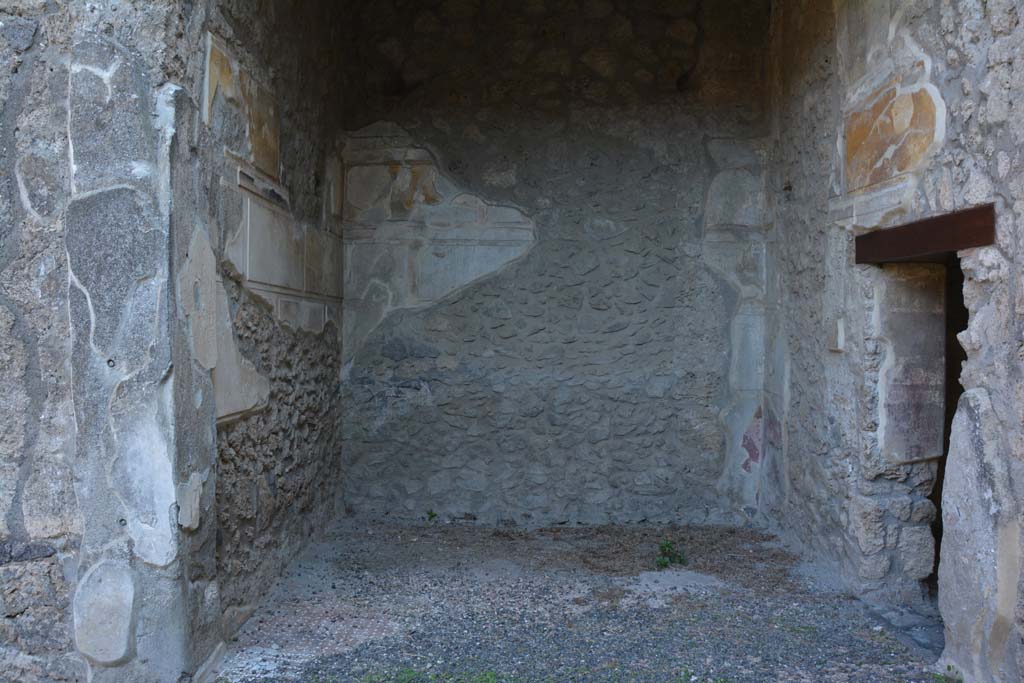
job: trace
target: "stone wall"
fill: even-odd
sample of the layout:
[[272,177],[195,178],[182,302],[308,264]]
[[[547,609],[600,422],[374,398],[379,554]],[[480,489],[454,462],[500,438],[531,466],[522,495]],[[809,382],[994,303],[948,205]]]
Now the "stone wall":
[[338,485],[341,267],[340,216],[328,211],[330,111],[336,107],[335,89],[308,90],[291,77],[313,63],[312,49],[331,51],[334,3],[61,3],[17,0],[0,12],[2,178],[0,238],[0,412],[5,426],[0,441],[0,661],[6,674],[20,681],[174,681],[194,671],[201,678],[224,640],[281,567],[330,514]]
[[4,673],[20,681],[177,679],[187,654],[187,619],[181,597],[181,543],[175,512],[176,437],[171,394],[175,379],[170,336],[170,158],[179,103],[177,89],[168,83],[176,61],[170,38],[181,17],[164,5],[125,6],[7,2],[0,23],[2,54],[3,207],[0,307],[3,327],[3,422],[0,569],[2,581],[3,638],[0,653]]
[[86,667],[75,653],[70,605],[76,579],[76,554],[82,540],[82,522],[74,502],[74,407],[69,366],[68,261],[63,245],[64,215],[68,201],[67,135],[68,55],[73,40],[66,16],[49,16],[40,8],[28,4],[0,10],[0,101],[4,102],[0,123],[0,326],[0,500],[0,665],[13,679],[28,681],[85,681]]
[[342,93],[335,82],[308,83],[309,75],[338,63],[336,33],[342,8],[335,3],[225,2],[209,2],[189,26],[188,42],[194,47],[186,67],[195,109],[188,130],[191,147],[181,149],[180,169],[189,180],[176,207],[179,310],[182,344],[190,350],[191,381],[179,399],[182,412],[201,416],[190,478],[181,486],[191,505],[183,505],[192,553],[188,587],[192,590],[194,667],[219,647],[250,614],[286,563],[328,523],[340,485],[340,418],[342,253],[334,139]]
[[[851,587],[872,599],[915,603],[932,562],[936,365],[926,328],[938,328],[938,275],[932,268],[853,266],[853,236],[924,216],[994,201],[998,218],[997,244],[960,253],[971,327],[959,337],[968,354],[948,457],[939,581],[949,662],[973,681],[1017,680],[1024,669],[1021,553],[1024,258],[1024,118],[1013,97],[1024,85],[1019,50],[1024,34],[1019,4],[1010,0],[797,2],[400,0],[350,4],[268,0],[54,3],[12,0],[0,13],[0,421],[0,667],[17,681],[141,681],[201,677],[289,557],[329,519],[337,490],[354,513],[518,523],[760,520],[835,563]],[[343,286],[353,304],[340,314]]]
[[356,353],[365,339],[388,314],[399,309],[429,306],[453,291],[496,270],[527,252],[534,242],[535,225],[515,207],[492,205],[448,181],[429,151],[413,146],[407,133],[396,126],[382,123],[345,136],[342,154],[344,177],[342,207],[345,237],[345,310],[343,328],[343,344],[346,360]]
[[[391,306],[348,361],[345,386],[345,504],[355,513],[421,518],[431,511],[443,517],[514,523],[733,519],[755,510],[765,420],[761,406],[765,308],[764,246],[769,225],[764,188],[766,118],[763,105],[769,3],[613,2],[526,3],[451,1],[434,3],[374,2],[351,18],[349,42],[359,57],[349,64],[365,81],[346,106],[345,128],[398,126],[406,136],[402,149],[424,150],[448,197],[458,193],[508,213],[521,212],[535,226],[536,243],[514,262],[476,250],[468,258],[497,272],[473,270],[429,296]],[[401,211],[422,211],[425,223],[363,214],[396,205],[391,173],[380,170],[380,191],[355,183],[348,159],[346,240],[422,240],[429,224],[429,192]],[[409,290],[405,257],[377,271],[355,256],[352,269],[366,268],[384,293]],[[437,267],[429,264],[414,279],[430,290]]]
[[[947,635],[946,659],[971,681],[1016,680],[1021,669],[1020,548],[1021,461],[1020,304],[1020,141],[1024,126],[1008,94],[1021,82],[1011,57],[1022,41],[1019,7],[1013,2],[892,3],[874,0],[800,7],[788,2],[777,6],[773,44],[776,159],[771,176],[779,250],[769,256],[770,278],[779,281],[781,296],[767,355],[767,390],[782,417],[782,450],[771,483],[771,514],[812,552],[835,560],[855,588],[869,597],[915,603],[934,559],[934,542],[928,524],[936,512],[927,497],[934,483],[935,463],[927,460],[942,441],[934,387],[939,340],[926,337],[925,329],[943,334],[935,319],[942,285],[934,272],[852,265],[854,235],[994,200],[998,218],[996,245],[960,253],[971,326],[958,337],[969,355],[960,379],[966,391],[954,420],[943,499],[944,534],[939,572],[939,598]],[[982,512],[976,501],[991,501]],[[907,338],[908,321],[916,332]]]

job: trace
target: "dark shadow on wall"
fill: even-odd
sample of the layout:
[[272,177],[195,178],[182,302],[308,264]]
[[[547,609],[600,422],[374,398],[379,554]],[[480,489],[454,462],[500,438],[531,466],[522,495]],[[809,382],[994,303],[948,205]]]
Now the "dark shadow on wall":
[[519,206],[536,224],[539,243],[522,260],[424,310],[394,313],[377,328],[353,359],[344,388],[344,503],[355,513],[422,519],[429,510],[447,517],[522,524],[652,520],[734,520],[737,507],[718,488],[726,460],[727,429],[721,416],[736,399],[730,376],[733,317],[763,294],[763,256],[750,246],[764,241],[769,225],[757,200],[763,189],[759,172],[734,173],[716,187],[716,204],[707,203],[712,181],[721,170],[755,168],[761,163],[769,3],[668,1],[615,4],[601,0],[581,3],[506,2],[378,3],[364,7],[352,24],[352,45],[360,58],[349,65],[365,75],[365,96],[348,100],[346,129],[391,120],[432,151],[459,185],[489,201]]

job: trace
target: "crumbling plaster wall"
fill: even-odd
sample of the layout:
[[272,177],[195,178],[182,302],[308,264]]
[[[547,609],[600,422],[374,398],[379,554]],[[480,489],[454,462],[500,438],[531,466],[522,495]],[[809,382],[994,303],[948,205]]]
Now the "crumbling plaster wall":
[[[5,681],[176,681],[190,674],[205,675],[221,644],[287,559],[328,518],[337,487],[340,356],[340,218],[326,209],[332,91],[306,88],[294,76],[311,68],[310,48],[331,46],[335,3],[161,3],[139,2],[48,3],[18,0],[0,12],[2,176],[0,239],[0,411],[4,426],[0,456],[0,659]],[[228,71],[237,90],[205,100],[209,35],[219,36],[243,64]],[[283,235],[297,258],[276,260],[263,243]],[[244,235],[253,252],[226,251]]]
[[337,3],[225,1],[207,3],[189,25],[188,43],[196,47],[186,63],[192,104],[187,146],[176,161],[187,183],[176,196],[176,252],[180,332],[191,374],[177,399],[181,414],[198,423],[195,435],[190,435],[192,474],[181,488],[191,506],[184,522],[192,550],[188,579],[192,593],[194,666],[200,665],[199,652],[213,662],[219,646],[248,617],[285,564],[328,523],[340,485],[341,267],[340,212],[334,209],[338,178],[333,143],[343,89],[339,80],[323,79],[322,73],[338,72],[337,34],[343,8]]
[[85,666],[76,655],[72,638],[70,603],[77,575],[75,564],[83,526],[73,497],[74,409],[68,363],[70,326],[66,313],[68,297],[68,261],[63,245],[63,216],[67,203],[67,58],[73,38],[67,15],[47,15],[43,8],[27,3],[0,12],[0,98],[4,103],[0,127],[0,178],[0,344],[0,554],[0,667],[22,681],[85,680]]
[[[354,92],[345,111],[347,129],[401,130],[411,148],[426,150],[447,186],[506,212],[518,211],[535,226],[536,243],[518,259],[442,298],[391,311],[351,354],[345,379],[345,503],[354,513],[420,518],[426,515],[517,523],[736,519],[754,513],[765,424],[761,408],[765,301],[763,256],[770,231],[764,188],[766,118],[763,103],[769,3],[629,2],[485,2],[450,0],[443,2],[375,2],[350,19],[353,66],[365,80],[365,92]],[[375,231],[402,229],[386,219],[351,221],[372,206],[395,206],[396,193],[384,171],[380,190],[346,186],[346,240],[373,241]],[[409,274],[400,266],[378,273],[393,292]],[[411,239],[423,238],[422,226],[406,226]]]
[[[16,440],[2,454],[18,459],[13,495],[6,497],[4,571],[4,670],[23,680],[84,680],[86,663],[72,652],[74,646],[90,660],[94,680],[118,680],[105,665],[120,665],[123,673],[141,670],[134,657],[152,658],[151,670],[175,676],[183,643],[178,595],[177,538],[171,523],[173,436],[168,419],[169,349],[167,342],[167,192],[158,169],[168,156],[173,92],[157,88],[168,66],[163,29],[170,23],[166,11],[129,8],[119,16],[106,6],[54,10],[24,2],[3,18],[11,74],[5,94],[5,211],[13,223],[5,223],[5,288],[14,344],[11,391],[28,401],[5,402]],[[131,22],[141,22],[148,30],[130,35]],[[137,50],[145,45],[148,59]]]
[[180,74],[172,37],[182,18],[170,5],[143,3],[50,3],[18,1],[6,4],[0,18],[2,55],[2,194],[0,316],[3,320],[2,419],[0,564],[3,618],[1,652],[3,676],[20,681],[75,681],[176,680],[188,653],[180,535],[174,519],[176,451],[172,390],[175,381],[170,336],[172,301],[169,283],[170,163],[179,93],[170,83]]
[[[927,272],[911,267],[853,266],[853,237],[859,233],[969,206],[995,201],[998,218],[996,245],[960,253],[971,326],[959,337],[969,356],[960,379],[966,389],[954,423],[943,497],[944,534],[939,572],[939,597],[947,635],[946,659],[972,681],[1017,680],[1021,672],[1020,544],[1022,423],[1021,344],[1021,140],[1024,122],[1009,93],[1021,86],[1019,51],[1023,41],[1019,2],[872,2],[780,3],[774,21],[774,106],[777,147],[771,182],[780,249],[769,255],[769,271],[780,287],[779,315],[770,324],[766,393],[777,399],[785,446],[766,486],[769,513],[812,551],[837,560],[851,583],[866,595],[914,602],[931,567],[935,548],[928,525],[936,511],[926,499],[934,481],[934,463],[900,464],[908,456],[934,454],[935,420],[919,421],[917,435],[904,431],[934,384],[934,367],[919,365],[914,388],[893,361],[903,341],[893,331],[934,318],[936,286],[926,287]],[[907,436],[932,448],[902,448]],[[926,357],[924,334],[910,345]],[[892,401],[893,391],[904,391],[906,402]]]

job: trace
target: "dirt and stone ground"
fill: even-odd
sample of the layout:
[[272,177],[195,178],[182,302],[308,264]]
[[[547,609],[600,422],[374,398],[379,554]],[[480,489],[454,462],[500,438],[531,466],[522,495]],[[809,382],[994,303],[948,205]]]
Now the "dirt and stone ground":
[[[857,600],[826,588],[821,573],[800,565],[769,534],[740,528],[639,526],[553,528],[527,531],[431,523],[407,526],[345,522],[295,560],[269,598],[240,631],[219,673],[218,683],[292,681],[308,683],[363,682],[531,683],[543,681],[727,681],[900,682],[945,680],[933,672],[934,654],[913,641],[934,644],[935,629],[896,629]],[[658,545],[668,539],[686,555],[686,564],[657,570]]]

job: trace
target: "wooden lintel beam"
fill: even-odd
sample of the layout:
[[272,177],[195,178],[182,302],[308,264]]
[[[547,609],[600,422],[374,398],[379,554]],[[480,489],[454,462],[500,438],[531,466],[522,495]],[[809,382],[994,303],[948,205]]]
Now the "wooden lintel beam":
[[856,264],[878,264],[900,262],[928,262],[943,261],[948,255],[964,249],[991,245],[995,240],[995,211],[993,203],[947,214],[923,219],[892,228],[882,229],[855,237]]

